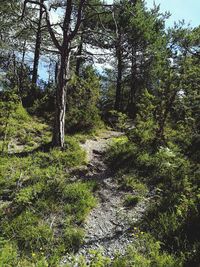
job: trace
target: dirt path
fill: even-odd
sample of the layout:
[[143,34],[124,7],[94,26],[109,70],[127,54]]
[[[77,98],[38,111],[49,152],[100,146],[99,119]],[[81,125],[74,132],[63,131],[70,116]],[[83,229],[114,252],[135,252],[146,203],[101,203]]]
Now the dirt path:
[[125,208],[123,203],[126,192],[121,190],[118,185],[115,178],[104,161],[104,157],[107,148],[113,137],[117,137],[123,134],[122,133],[113,131],[107,131],[100,137],[95,140],[87,140],[85,143],[81,145],[87,153],[89,163],[86,178],[99,182],[99,188],[96,192],[96,196],[98,200],[98,205],[92,210],[84,224],[84,228],[86,233],[84,243],[76,255],[84,255],[89,261],[90,257],[90,250],[101,249],[104,255],[113,258],[117,252],[124,254],[127,246],[133,242],[133,236],[130,230],[130,222],[136,222],[143,214],[147,205],[148,198],[138,203],[134,208],[130,209]]
[[81,146],[86,150],[89,162],[89,173],[87,177],[88,179],[99,180],[100,184],[99,189],[97,192],[97,197],[99,201],[97,207],[93,209],[85,223],[84,227],[86,231],[86,235],[84,243],[78,254],[87,255],[90,249],[102,249],[105,256],[113,257],[116,252],[124,253],[126,248],[133,240],[132,234],[129,232],[130,223],[138,220],[142,215],[145,209],[146,201],[142,201],[133,209],[126,209],[123,204],[125,195],[127,193],[121,190],[111,172],[104,161],[104,154],[113,137],[117,137],[123,134],[122,133],[113,131],[108,131],[101,137],[94,140],[88,140]]

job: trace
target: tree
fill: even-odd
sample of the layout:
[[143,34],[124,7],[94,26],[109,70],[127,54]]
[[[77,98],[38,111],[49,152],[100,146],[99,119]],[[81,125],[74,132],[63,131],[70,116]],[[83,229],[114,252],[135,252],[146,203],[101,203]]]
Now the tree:
[[39,12],[39,16],[37,26],[36,41],[35,45],[34,60],[33,66],[32,79],[32,83],[35,84],[37,83],[38,69],[40,55],[41,41],[42,37],[41,30],[42,23],[43,11],[42,5],[44,4],[44,0],[40,0]]
[[50,15],[47,7],[44,3],[28,0],[24,0],[24,12],[27,3],[39,5],[42,9],[45,14],[45,17],[48,30],[54,45],[57,49],[59,53],[60,57],[59,68],[57,80],[56,97],[56,101],[55,122],[54,126],[52,143],[54,147],[55,146],[62,148],[64,147],[65,125],[66,103],[66,95],[67,85],[69,80],[69,76],[70,58],[72,47],[72,42],[76,36],[80,27],[82,20],[82,13],[86,0],[80,0],[78,4],[78,8],[75,8],[75,3],[71,0],[67,0],[65,8],[65,12],[63,22],[61,27],[62,31],[62,40],[60,41],[56,35],[50,21]]

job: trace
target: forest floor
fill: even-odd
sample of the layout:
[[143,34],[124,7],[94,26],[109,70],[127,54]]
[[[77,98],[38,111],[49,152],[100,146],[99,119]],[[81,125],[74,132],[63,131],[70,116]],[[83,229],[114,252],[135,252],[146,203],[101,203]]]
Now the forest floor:
[[81,144],[82,148],[86,151],[88,160],[87,173],[83,178],[97,183],[97,189],[95,193],[98,200],[97,206],[91,211],[84,224],[85,233],[85,238],[83,244],[77,253],[77,256],[81,255],[86,257],[89,262],[90,258],[90,252],[94,250],[100,250],[104,256],[112,258],[118,253],[122,255],[125,253],[127,246],[131,244],[134,240],[133,232],[131,230],[130,225],[139,220],[144,213],[148,205],[150,195],[145,198],[132,208],[125,207],[124,202],[127,192],[121,189],[119,184],[114,174],[113,170],[110,169],[105,161],[105,156],[107,148],[114,138],[122,136],[123,133],[115,131],[107,131],[95,139],[86,140],[85,144]]

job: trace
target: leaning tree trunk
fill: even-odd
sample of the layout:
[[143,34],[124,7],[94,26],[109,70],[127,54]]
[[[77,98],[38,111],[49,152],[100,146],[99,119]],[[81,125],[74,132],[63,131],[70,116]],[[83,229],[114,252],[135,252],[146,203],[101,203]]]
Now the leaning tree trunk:
[[56,96],[56,103],[55,118],[55,122],[53,136],[52,143],[54,147],[57,147],[64,148],[65,127],[65,123],[66,103],[66,97],[67,83],[69,74],[69,70],[70,54],[68,50],[61,52],[61,58],[57,81]]

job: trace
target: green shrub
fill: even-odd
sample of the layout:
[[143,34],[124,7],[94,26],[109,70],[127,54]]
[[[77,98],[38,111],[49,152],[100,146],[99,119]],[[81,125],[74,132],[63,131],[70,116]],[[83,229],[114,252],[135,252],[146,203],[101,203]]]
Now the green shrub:
[[107,118],[106,118],[108,121],[109,125],[113,128],[118,130],[123,131],[127,129],[128,117],[125,113],[119,112],[115,110],[111,110],[107,115]]
[[68,108],[66,116],[66,130],[72,133],[80,131],[89,131],[97,127],[101,126],[101,122],[97,106],[99,99],[100,84],[99,79],[94,71],[91,67],[87,67],[83,70],[82,77],[73,76],[70,82],[68,93]]
[[26,205],[31,204],[33,200],[37,197],[38,194],[45,190],[45,183],[38,182],[38,183],[29,186],[22,189],[15,195],[14,202],[18,204],[19,205]]
[[106,155],[106,161],[110,164],[113,169],[113,167],[117,170],[121,169],[119,168],[125,168],[123,169],[130,168],[131,166],[134,158],[134,154],[136,153],[135,149],[136,149],[135,145],[128,141],[128,138],[125,136],[124,136],[117,138],[113,138],[113,140],[108,149]]
[[133,195],[129,194],[125,196],[125,198],[124,202],[125,206],[129,207],[133,207],[138,204],[138,203],[141,199],[141,197],[137,195]]

